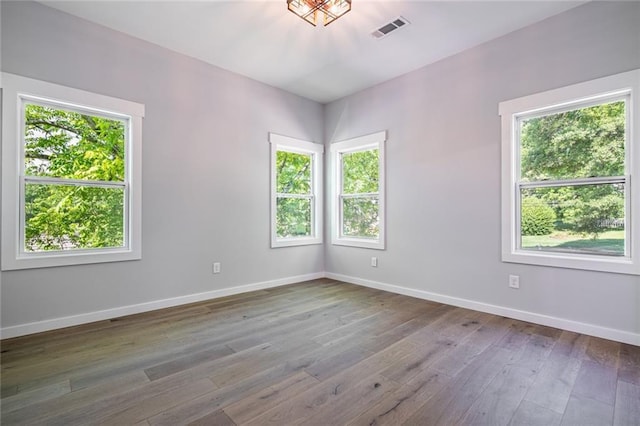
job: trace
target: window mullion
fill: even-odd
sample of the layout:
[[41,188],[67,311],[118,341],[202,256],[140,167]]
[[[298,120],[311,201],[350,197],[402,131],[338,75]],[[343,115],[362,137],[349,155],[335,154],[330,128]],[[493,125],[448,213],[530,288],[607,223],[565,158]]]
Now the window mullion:
[[302,194],[282,193],[276,193],[276,197],[279,198],[289,198],[306,199],[310,199],[314,198],[313,194]]
[[[640,92],[640,69],[501,102],[499,106],[502,124],[502,261],[510,262],[620,273],[640,274],[640,253],[637,240],[640,203],[632,186],[633,177],[640,169],[635,153],[640,117],[634,97]],[[548,175],[551,179],[529,178],[529,174]]]
[[[271,150],[271,248],[322,243],[322,224],[321,220],[322,198],[318,195],[322,190],[322,153],[324,149],[322,145],[293,138],[269,133],[269,139]],[[303,186],[309,185],[309,189],[305,193],[285,192],[277,192],[288,187],[290,183],[299,182],[303,181]],[[289,157],[306,157],[302,162],[286,163],[288,167],[293,166],[294,170],[290,169],[286,171],[279,168],[279,159],[287,161]],[[300,226],[304,224],[304,231]],[[309,208],[308,217],[306,212]]]
[[522,189],[529,188],[555,187],[570,186],[577,186],[601,184],[613,184],[620,183],[624,184],[627,180],[627,176],[612,176],[610,177],[593,177],[572,179],[554,180],[549,180],[529,182],[524,182],[522,181],[518,182],[518,187]]
[[379,197],[379,192],[373,192],[371,193],[364,193],[344,194],[339,195],[343,198],[375,198]]
[[127,186],[126,182],[116,181],[105,181],[91,180],[71,179],[57,178],[38,176],[24,176],[24,183],[34,183],[48,185],[56,185],[79,186],[104,187],[107,188],[118,187],[123,188]]

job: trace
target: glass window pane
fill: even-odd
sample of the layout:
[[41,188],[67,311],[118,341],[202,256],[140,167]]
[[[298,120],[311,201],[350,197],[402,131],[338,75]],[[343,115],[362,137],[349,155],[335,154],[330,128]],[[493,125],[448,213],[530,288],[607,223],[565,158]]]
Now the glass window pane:
[[343,190],[343,194],[372,193],[378,192],[379,170],[379,149],[369,150],[342,154]]
[[112,119],[33,104],[25,104],[25,173],[29,176],[42,176],[73,179],[109,181],[124,181],[125,161],[125,121]]
[[298,198],[278,197],[277,201],[276,224],[276,230],[278,238],[309,236],[311,235],[311,198]]
[[521,249],[619,256],[625,256],[625,219],[624,184],[598,184],[596,185],[573,186],[521,189]]
[[625,174],[624,164],[625,156],[625,101],[619,101],[523,120],[521,124],[521,179],[527,181],[566,179],[602,176],[620,176]]
[[312,158],[312,154],[303,154],[284,151],[277,151],[276,167],[277,183],[277,187],[276,191],[279,193],[304,194],[311,194],[311,180]]
[[379,207],[378,198],[366,197],[360,198],[342,198],[342,204],[343,226],[342,232],[343,236],[349,237],[374,238],[378,238],[379,234]]
[[125,246],[124,231],[124,200],[125,192],[123,188],[108,188],[81,186],[51,185],[27,182],[25,190],[25,251],[30,252],[116,247]]

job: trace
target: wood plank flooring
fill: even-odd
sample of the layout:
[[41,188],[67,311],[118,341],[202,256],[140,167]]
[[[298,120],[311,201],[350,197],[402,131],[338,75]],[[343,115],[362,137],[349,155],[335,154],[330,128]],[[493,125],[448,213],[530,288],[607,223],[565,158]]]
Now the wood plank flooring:
[[323,279],[7,340],[1,342],[1,424],[8,425],[364,425],[640,425],[640,347],[623,344],[515,320]]

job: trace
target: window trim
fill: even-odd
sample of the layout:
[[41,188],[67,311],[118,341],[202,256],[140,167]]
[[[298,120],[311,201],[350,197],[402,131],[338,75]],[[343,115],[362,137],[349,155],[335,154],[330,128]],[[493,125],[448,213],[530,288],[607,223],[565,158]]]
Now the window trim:
[[[8,73],[2,73],[2,114],[3,118],[2,139],[2,249],[1,270],[14,270],[132,260],[141,259],[141,177],[142,121],[145,111],[144,105],[129,101],[50,83]],[[22,108],[24,101],[52,106],[126,120],[128,135],[124,185],[125,195],[124,247],[73,250],[30,253],[24,251],[20,237],[24,235],[24,213],[22,193],[26,181],[32,179],[24,177],[24,148]],[[98,181],[80,182],[89,186],[99,185]]]
[[[275,248],[319,244],[323,244],[323,172],[324,164],[323,159],[324,149],[323,145],[273,133],[269,133],[269,140],[271,148],[270,175],[270,230],[271,248]],[[277,182],[276,167],[278,150],[302,154],[311,156],[312,169],[311,178],[311,229],[311,236],[293,237],[278,237],[276,221],[277,217]]]
[[[633,238],[640,228],[640,198],[634,181],[640,177],[640,140],[640,111],[637,98],[640,94],[640,69],[618,74],[502,102],[498,105],[501,118],[502,146],[502,186],[501,190],[502,206],[501,210],[502,222],[502,261],[507,262],[627,274],[640,275],[640,237]],[[608,256],[593,254],[580,254],[543,251],[539,252],[519,249],[520,236],[519,231],[520,159],[519,120],[523,117],[529,118],[538,114],[567,110],[574,106],[584,107],[600,104],[612,99],[620,99],[627,96],[627,133],[625,151],[625,175],[621,177],[587,178],[595,183],[624,178],[625,184],[625,210],[626,252],[625,256]],[[572,179],[579,184],[585,184],[585,179]]]
[[[385,144],[387,137],[387,130],[334,143],[330,145],[332,170],[331,175],[333,179],[332,190],[332,244],[336,245],[385,250],[386,246],[386,211]],[[377,239],[342,236],[343,223],[342,218],[342,177],[341,154],[369,150],[378,148],[379,172],[378,201],[379,209],[379,234]],[[371,194],[357,194],[364,197]]]

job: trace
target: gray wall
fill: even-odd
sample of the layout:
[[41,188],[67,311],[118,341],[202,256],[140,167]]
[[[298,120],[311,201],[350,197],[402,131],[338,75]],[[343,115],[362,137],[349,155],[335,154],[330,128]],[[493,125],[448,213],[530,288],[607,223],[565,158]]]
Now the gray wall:
[[[332,104],[320,105],[39,5],[2,1],[2,70],[146,104],[143,150],[143,257],[141,261],[8,272],[1,272],[2,326],[6,327],[321,271],[344,275],[634,333],[640,333],[640,277],[501,263],[500,259],[500,125],[497,109],[499,101],[640,67],[640,3],[589,4]],[[385,129],[390,133],[387,145],[387,251],[377,251],[328,245],[269,249],[269,174],[267,132],[271,131],[313,141],[337,141]],[[507,275],[513,273],[521,275],[521,290],[507,289]],[[222,261],[223,274],[211,275],[212,261]],[[379,268],[369,267],[370,256],[379,256]]]
[[[640,333],[640,277],[634,276],[502,263],[500,237],[500,125],[498,102],[640,67],[640,2],[588,4],[331,104],[325,108],[325,133],[328,143],[387,129],[387,250],[382,252],[328,245],[326,249],[326,271],[427,292],[633,333]],[[520,291],[507,288],[508,274],[520,274]],[[379,267],[369,267],[371,256],[378,256]]]
[[[62,13],[36,3],[2,2],[2,70],[8,72],[143,103],[146,107],[143,133],[143,260],[94,265],[2,272],[2,326],[6,327],[265,281],[324,271],[323,246],[269,249],[269,154],[268,131],[318,142],[323,140],[322,105],[293,95]],[[211,273],[212,261],[222,261],[222,273],[216,276]]]

